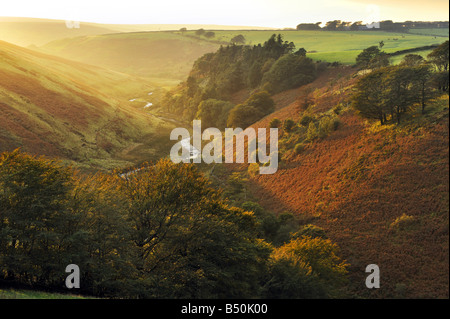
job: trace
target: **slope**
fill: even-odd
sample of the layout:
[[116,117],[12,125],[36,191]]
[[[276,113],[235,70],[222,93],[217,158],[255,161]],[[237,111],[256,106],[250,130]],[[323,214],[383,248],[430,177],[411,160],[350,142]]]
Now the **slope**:
[[[252,127],[267,127],[274,117],[283,121],[290,118],[299,123],[305,114],[312,116],[338,114],[340,123],[337,130],[325,137],[305,146],[302,152],[286,151],[276,174],[270,175],[257,175],[250,178],[248,189],[261,205],[277,213],[288,211],[297,215],[300,219],[323,227],[330,238],[340,246],[344,257],[351,265],[350,272],[351,280],[348,293],[352,296],[367,298],[448,298],[449,277],[448,272],[449,156],[449,123],[448,96],[444,96],[433,102],[425,116],[413,115],[411,120],[398,126],[392,125],[381,126],[367,122],[355,115],[346,102],[351,91],[352,84],[357,78],[348,67],[330,70],[315,81],[307,86],[285,93],[298,95],[297,101],[279,109],[256,124]],[[370,264],[378,264],[381,274],[381,289],[370,290],[365,287],[365,267]],[[290,134],[283,131],[283,146],[291,142]],[[242,171],[248,168],[244,165],[234,169]]]
[[37,19],[29,18],[14,18],[0,17],[0,40],[22,46],[39,46],[58,39],[88,35],[93,35],[117,32],[115,29],[112,29],[105,25],[87,24],[83,23],[79,25],[73,25],[62,20]]
[[164,128],[170,126],[163,121],[133,107],[128,100],[132,97],[155,89],[152,84],[143,79],[86,65],[39,53],[4,42],[0,42],[0,151],[11,150],[20,147],[25,151],[32,153],[58,157],[75,162],[83,167],[94,168],[108,168],[117,166],[130,165],[130,158],[125,159],[120,155],[122,150],[128,148],[133,144],[142,143],[144,135],[148,137],[164,132]]
[[127,32],[155,31],[178,30],[184,27],[190,30],[196,30],[201,28],[206,29],[235,30],[241,30],[250,29],[254,30],[263,29],[267,30],[271,28],[240,26],[235,26],[188,24],[184,25],[178,24],[104,24],[85,22],[78,22],[74,24],[70,21],[48,19],[9,17],[0,17],[0,40],[23,46],[40,46],[49,42],[65,38],[92,35]]
[[51,42],[39,48],[44,52],[89,64],[97,65],[117,71],[153,78],[171,79],[177,82],[186,78],[195,60],[206,53],[216,51],[220,44],[191,37],[186,37],[174,32],[136,32],[132,33],[121,33],[65,39]]

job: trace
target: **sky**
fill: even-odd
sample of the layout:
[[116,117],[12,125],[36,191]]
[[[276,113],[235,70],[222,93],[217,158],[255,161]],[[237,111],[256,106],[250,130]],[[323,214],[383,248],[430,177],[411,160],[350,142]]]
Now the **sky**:
[[307,23],[324,22],[333,20],[373,22],[383,20],[404,21],[408,20],[419,21],[449,21],[449,2],[445,0],[300,0],[166,0],[158,1],[146,0],[0,0],[0,16],[42,18],[116,24],[205,24],[251,26],[261,26],[279,28],[293,28],[300,23]]

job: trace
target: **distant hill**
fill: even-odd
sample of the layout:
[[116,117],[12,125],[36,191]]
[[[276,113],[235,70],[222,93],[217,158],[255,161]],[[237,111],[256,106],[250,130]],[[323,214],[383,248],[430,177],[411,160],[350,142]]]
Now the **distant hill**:
[[81,24],[79,28],[69,28],[65,21],[61,20],[54,20],[23,18],[6,18],[0,17],[0,40],[26,47],[32,45],[39,46],[54,40],[78,36],[102,34],[117,32],[115,29],[108,28],[107,26],[92,24]]
[[133,32],[79,37],[53,41],[39,48],[43,51],[55,55],[93,65],[97,65],[114,70],[146,77],[182,80],[188,75],[195,60],[203,54],[216,51],[221,44],[197,38],[184,36],[178,33],[166,32]]
[[[104,168],[130,165],[134,159],[127,158],[124,150],[151,140],[153,134],[163,134],[166,123],[142,111],[144,104],[139,108],[135,108],[133,103],[127,100],[144,95],[154,89],[151,83],[143,79],[43,54],[4,42],[0,42],[0,152],[21,147],[23,151],[66,159],[88,168]],[[149,149],[141,151],[142,156],[149,155]]]
[[155,31],[178,30],[182,28],[189,30],[196,30],[201,28],[211,30],[267,30],[272,28],[259,27],[239,26],[207,25],[193,24],[184,25],[178,24],[102,24],[86,22],[81,22],[78,24],[67,23],[63,20],[42,19],[32,18],[0,17],[0,40],[23,46],[27,46],[31,45],[40,46],[52,41],[65,38],[92,35],[126,32]]

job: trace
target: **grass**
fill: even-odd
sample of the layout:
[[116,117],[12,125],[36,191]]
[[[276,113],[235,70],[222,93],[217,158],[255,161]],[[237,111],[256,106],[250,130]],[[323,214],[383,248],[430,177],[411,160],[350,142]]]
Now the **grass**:
[[357,55],[365,48],[384,42],[383,50],[388,53],[435,44],[439,44],[445,41],[445,37],[436,37],[429,35],[387,32],[379,31],[349,31],[341,32],[315,31],[253,30],[215,30],[215,37],[209,39],[196,35],[194,30],[182,32],[175,31],[135,32],[85,36],[54,41],[43,46],[39,49],[51,54],[86,63],[101,66],[118,71],[150,78],[166,87],[170,87],[186,79],[195,60],[206,53],[214,52],[222,45],[228,45],[234,36],[241,34],[246,38],[246,44],[255,45],[267,41],[272,34],[282,34],[285,41],[293,42],[297,48],[305,48],[312,59],[330,62],[338,62],[348,65],[354,64]]
[[[329,62],[339,62],[345,64],[353,64],[358,54],[364,49],[370,46],[378,45],[380,41],[384,42],[383,50],[389,53],[401,50],[408,49],[434,44],[439,44],[445,41],[445,36],[442,38],[435,38],[429,34],[415,34],[375,31],[338,31],[334,32],[330,31],[278,31],[273,30],[269,31],[215,31],[216,36],[212,39],[216,41],[229,42],[235,35],[242,34],[246,39],[246,44],[254,45],[259,43],[263,43],[273,34],[282,34],[285,41],[293,42],[297,48],[304,48],[309,52],[308,56],[316,60],[321,60]],[[191,31],[187,33],[192,35],[196,33]]]
[[[110,169],[114,167],[125,167],[134,164],[130,159],[122,157],[122,150],[135,143],[142,143],[144,138],[149,135],[162,136],[164,128],[174,126],[143,111],[143,103],[135,103],[128,101],[132,98],[145,97],[150,103],[155,98],[159,89],[146,79],[141,78],[78,63],[39,53],[0,41],[0,117],[2,121],[0,132],[0,150],[12,150],[18,147],[33,154],[41,154],[64,159],[81,168]],[[147,144],[156,154],[160,149]],[[142,155],[139,161],[147,159]],[[148,92],[156,92],[151,97]]]
[[442,37],[449,37],[449,29],[447,28],[426,28],[422,29],[412,29],[408,32],[411,34],[427,35],[431,36]]
[[32,290],[18,289],[0,289],[0,299],[87,299],[88,297],[78,295],[74,294],[69,294],[55,293],[39,291]]
[[[396,65],[400,63],[407,54],[400,54],[402,55],[397,55],[390,58],[390,60],[391,64]],[[425,59],[427,59],[427,55],[433,51],[431,50],[424,50],[422,51],[418,51],[410,53],[412,54],[416,54],[421,56]]]
[[134,74],[155,80],[160,79],[174,83],[185,79],[190,71],[195,60],[206,53],[215,51],[219,48],[219,44],[201,39],[181,35],[175,32],[162,32],[138,32],[107,34],[64,39],[51,42],[39,48],[44,52],[73,60],[104,67],[129,74]]

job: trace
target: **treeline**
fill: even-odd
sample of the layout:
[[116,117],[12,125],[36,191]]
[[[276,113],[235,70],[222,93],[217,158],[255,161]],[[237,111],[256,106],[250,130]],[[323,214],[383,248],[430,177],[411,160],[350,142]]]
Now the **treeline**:
[[17,150],[0,155],[0,284],[21,284],[40,289],[65,290],[65,267],[70,264],[79,265],[81,275],[81,287],[77,292],[101,297],[124,298],[318,298],[339,297],[346,279],[347,265],[338,255],[338,247],[328,239],[322,229],[309,225],[296,225],[290,222],[289,215],[275,216],[266,212],[254,203],[244,203],[243,208],[231,207],[220,191],[213,188],[205,177],[191,164],[174,164],[168,160],[161,160],[153,166],[144,166],[139,172],[123,178],[116,174],[81,175],[72,169],[51,160],[31,156]]
[[368,69],[368,73],[359,80],[355,86],[355,93],[352,98],[354,108],[365,118],[379,120],[383,124],[394,121],[399,124],[406,113],[420,106],[422,114],[426,112],[426,104],[438,95],[449,91],[449,41],[446,41],[431,52],[425,60],[421,55],[407,54],[398,66],[390,66],[387,54],[381,51],[375,46],[365,49],[356,59],[358,66],[362,69]]
[[[295,51],[295,45],[291,42],[284,41],[281,35],[274,34],[265,43],[252,46],[232,45],[222,47],[215,53],[206,54],[196,61],[187,80],[174,90],[168,92],[162,104],[164,110],[177,115],[188,121],[197,118],[206,120],[207,114],[214,114],[217,122],[216,127],[223,127],[229,123],[234,126],[238,125],[229,116],[231,111],[240,118],[244,118],[249,113],[255,114],[253,107],[262,112],[252,116],[253,120],[257,120],[271,112],[271,107],[264,111],[257,105],[251,105],[247,103],[237,106],[230,104],[231,96],[242,89],[250,89],[256,92],[265,92],[270,95],[309,83],[315,79],[318,71],[325,65],[315,63],[310,59],[306,57],[306,51],[302,48]],[[214,112],[206,110],[211,107]],[[255,96],[252,100],[259,100]]]
[[[347,31],[370,30],[391,31],[406,32],[411,29],[432,28],[449,28],[449,21],[429,22],[417,22],[413,21],[399,22],[394,22],[391,20],[386,20],[378,22],[376,28],[366,26],[362,21],[350,22],[338,20],[333,20],[325,23],[325,25],[321,28],[322,22],[310,23],[302,23],[296,26],[296,30],[309,30],[338,31]],[[373,21],[374,24],[376,21]]]

